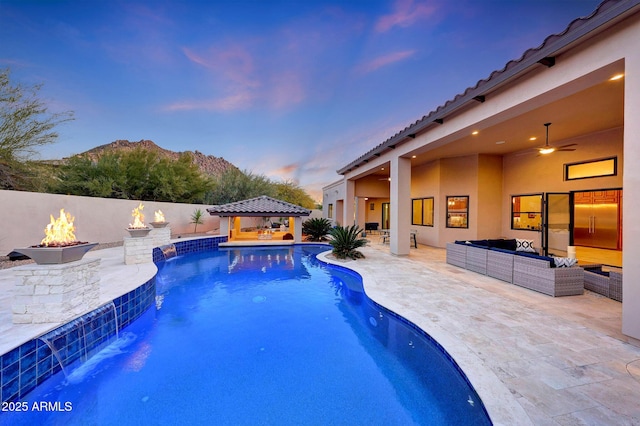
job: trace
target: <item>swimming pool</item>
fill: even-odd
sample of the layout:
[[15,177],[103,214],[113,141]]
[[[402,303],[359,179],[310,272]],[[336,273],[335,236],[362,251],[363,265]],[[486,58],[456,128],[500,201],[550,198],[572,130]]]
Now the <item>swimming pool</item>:
[[319,262],[314,256],[328,247],[304,245],[281,248],[222,249],[178,257],[164,263],[157,277],[156,305],[120,333],[120,339],[65,377],[61,373],[33,391],[25,401],[29,407],[46,401],[53,411],[0,414],[0,424],[401,424],[491,424],[479,398],[444,352],[415,327],[372,302],[364,295],[360,277],[351,271]]

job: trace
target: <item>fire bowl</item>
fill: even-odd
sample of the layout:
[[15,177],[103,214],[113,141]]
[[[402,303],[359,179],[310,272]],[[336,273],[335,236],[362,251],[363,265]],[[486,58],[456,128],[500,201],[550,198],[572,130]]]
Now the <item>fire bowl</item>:
[[151,228],[150,228],[144,227],[146,228],[127,228],[125,229],[129,232],[130,236],[135,238],[147,236],[151,230]]
[[162,228],[166,227],[169,223],[170,222],[150,222],[151,225],[155,228]]
[[79,260],[91,249],[99,243],[81,243],[81,244],[51,247],[41,246],[35,246],[26,248],[14,249],[14,251],[24,254],[33,260],[38,264],[58,264],[67,263]]

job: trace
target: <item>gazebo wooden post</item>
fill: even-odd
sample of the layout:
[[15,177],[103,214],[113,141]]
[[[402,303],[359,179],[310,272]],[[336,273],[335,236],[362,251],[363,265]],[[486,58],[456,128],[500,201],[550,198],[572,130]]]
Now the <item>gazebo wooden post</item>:
[[239,237],[241,232],[241,217],[237,216],[233,218],[233,232],[236,237]]

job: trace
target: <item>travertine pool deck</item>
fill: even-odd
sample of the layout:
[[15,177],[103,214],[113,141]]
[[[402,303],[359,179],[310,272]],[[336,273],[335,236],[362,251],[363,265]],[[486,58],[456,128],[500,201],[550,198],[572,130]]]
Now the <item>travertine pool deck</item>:
[[495,424],[512,425],[640,425],[640,348],[629,343],[621,331],[622,304],[591,292],[576,296],[554,298],[450,265],[445,262],[445,250],[419,245],[419,249],[411,249],[409,256],[398,257],[389,254],[389,248],[373,241],[363,251],[367,259],[337,263],[355,270],[362,275],[367,296],[418,325],[445,347],[465,372],[481,397]]
[[[621,333],[621,304],[590,292],[580,296],[553,298],[446,264],[444,250],[420,245],[406,257],[389,255],[389,248],[374,242],[362,250],[367,258],[356,261],[334,262],[355,270],[363,276],[366,294],[374,300],[418,325],[443,345],[463,369],[481,397],[496,425],[640,425],[640,348],[628,343]],[[85,257],[101,257],[101,301],[107,302],[149,280],[157,271],[153,264],[125,265],[122,247],[89,252]],[[0,354],[24,342],[55,328],[58,324],[16,325],[11,324],[11,292],[15,278],[11,269],[0,270]],[[320,258],[331,262],[324,253]]]

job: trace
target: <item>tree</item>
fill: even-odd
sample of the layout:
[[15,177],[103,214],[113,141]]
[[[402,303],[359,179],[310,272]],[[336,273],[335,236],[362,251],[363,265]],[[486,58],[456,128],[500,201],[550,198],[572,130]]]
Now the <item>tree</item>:
[[224,204],[265,195],[271,196],[273,190],[271,181],[263,175],[256,175],[248,171],[244,171],[234,168],[230,168],[223,173],[216,181],[211,192],[206,197],[207,202],[216,205]]
[[206,197],[206,201],[211,204],[224,204],[265,195],[310,209],[313,209],[316,205],[312,198],[301,188],[296,184],[291,181],[275,182],[263,175],[257,175],[247,171],[243,171],[233,168],[226,171],[217,179],[212,190]]
[[204,201],[205,195],[212,185],[211,180],[202,174],[193,162],[190,154],[184,152],[176,162],[162,157],[156,152],[138,148],[129,152],[107,152],[95,160],[87,156],[76,156],[71,158],[60,168],[59,181],[51,187],[51,192],[88,196],[171,202],[199,203]]
[[38,97],[38,92],[43,85],[25,86],[18,84],[12,85],[10,79],[10,70],[7,68],[0,70],[0,160],[7,162],[23,161],[28,159],[38,152],[35,148],[55,142],[59,135],[53,129],[59,124],[73,120],[73,112],[67,112],[53,113],[49,112],[45,102]]
[[0,189],[35,191],[45,191],[48,183],[53,177],[53,166],[28,160],[37,152],[35,148],[56,142],[58,135],[53,129],[57,125],[73,119],[73,112],[50,113],[45,103],[37,96],[41,85],[25,87],[18,84],[14,85],[10,80],[10,70],[6,69],[0,69]]
[[194,223],[194,233],[196,233],[197,229],[197,225],[202,224],[204,223],[202,218],[204,213],[201,209],[196,209],[193,214],[192,214],[190,223]]
[[316,202],[307,194],[305,190],[300,187],[294,181],[286,180],[282,182],[274,184],[274,189],[275,191],[273,197],[308,209],[312,209],[316,207]]

